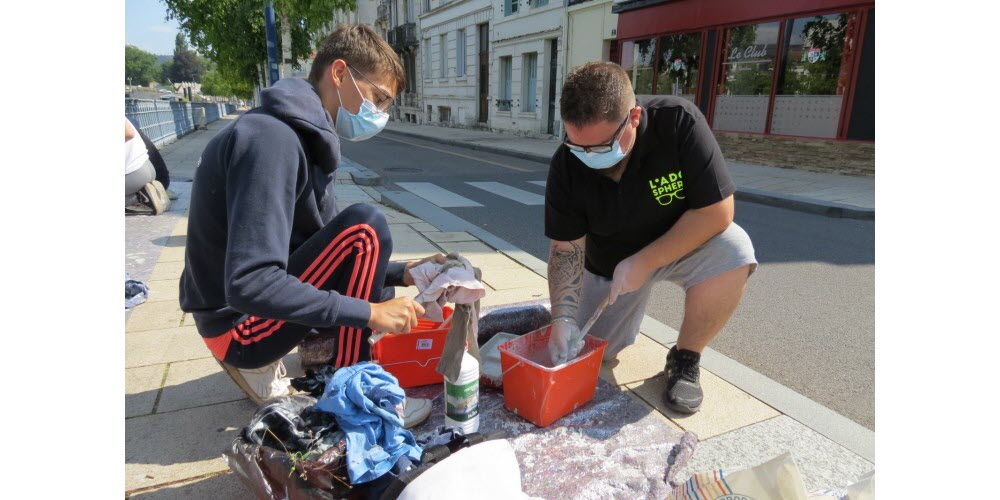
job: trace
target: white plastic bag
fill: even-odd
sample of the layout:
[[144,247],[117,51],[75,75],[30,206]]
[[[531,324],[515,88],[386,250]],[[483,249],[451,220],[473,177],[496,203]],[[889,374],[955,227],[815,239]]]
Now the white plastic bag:
[[397,499],[402,500],[466,500],[471,498],[482,499],[528,499],[522,491],[519,466],[512,447],[507,440],[499,439],[484,442],[460,450],[426,470],[405,488]]

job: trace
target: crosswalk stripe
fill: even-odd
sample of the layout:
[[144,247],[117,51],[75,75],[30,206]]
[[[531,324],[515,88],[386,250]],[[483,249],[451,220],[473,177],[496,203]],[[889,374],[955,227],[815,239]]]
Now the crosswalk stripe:
[[543,181],[545,180],[541,181],[528,181],[529,183],[537,185],[542,187],[546,187],[547,183],[547,181]]
[[422,182],[398,182],[398,186],[442,208],[471,207],[481,207],[482,205],[474,201],[442,188],[432,183]]
[[465,182],[467,184],[505,198],[527,205],[544,205],[544,197],[530,192],[515,188],[505,184],[497,182]]

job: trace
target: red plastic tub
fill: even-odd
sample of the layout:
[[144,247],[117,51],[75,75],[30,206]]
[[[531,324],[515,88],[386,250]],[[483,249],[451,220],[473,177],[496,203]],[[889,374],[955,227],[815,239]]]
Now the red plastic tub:
[[584,340],[585,344],[577,358],[559,367],[551,368],[549,354],[547,347],[551,326],[546,326],[500,345],[502,379],[505,407],[538,426],[545,427],[591,400],[594,395],[603,355],[608,341],[587,335]]
[[[372,359],[398,379],[400,387],[405,388],[434,384],[443,382],[443,376],[435,371],[443,349],[449,326],[441,327],[443,322],[436,322],[420,319],[417,326],[406,334],[387,334],[372,347]],[[442,309],[445,320],[452,315],[453,309],[447,306]]]

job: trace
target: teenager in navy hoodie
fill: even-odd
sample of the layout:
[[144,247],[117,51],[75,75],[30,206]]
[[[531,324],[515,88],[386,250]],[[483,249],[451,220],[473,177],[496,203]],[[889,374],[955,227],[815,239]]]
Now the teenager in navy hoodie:
[[[192,189],[184,269],[180,285],[180,307],[192,314],[201,337],[234,381],[257,403],[290,392],[282,357],[296,347],[312,329],[332,331],[339,337],[331,364],[340,368],[370,359],[368,339],[372,331],[408,332],[424,309],[409,297],[392,298],[392,287],[413,285],[407,269],[426,260],[445,261],[441,254],[416,262],[389,262],[393,244],[385,217],[369,204],[354,204],[339,213],[335,203],[335,172],[340,163],[340,139],[359,141],[378,134],[388,119],[387,109],[406,82],[397,54],[373,31],[364,25],[343,25],[321,44],[308,79],[283,79],[261,93],[261,106],[245,114],[214,137],[204,150]],[[425,401],[408,401],[407,414],[421,409]]]

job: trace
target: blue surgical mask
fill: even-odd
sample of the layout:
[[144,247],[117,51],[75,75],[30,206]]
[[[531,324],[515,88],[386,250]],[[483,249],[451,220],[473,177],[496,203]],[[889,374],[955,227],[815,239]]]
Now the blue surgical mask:
[[613,150],[602,153],[571,151],[580,161],[590,168],[597,170],[611,168],[622,160],[627,155],[623,151],[619,142],[615,140]]
[[[361,141],[372,137],[381,131],[385,126],[389,117],[388,113],[379,111],[376,105],[364,97],[357,85],[352,73],[351,79],[363,100],[358,114],[351,113],[341,104],[336,117],[335,126],[336,131],[340,137],[349,141]],[[338,87],[337,92],[340,99],[340,92]]]

